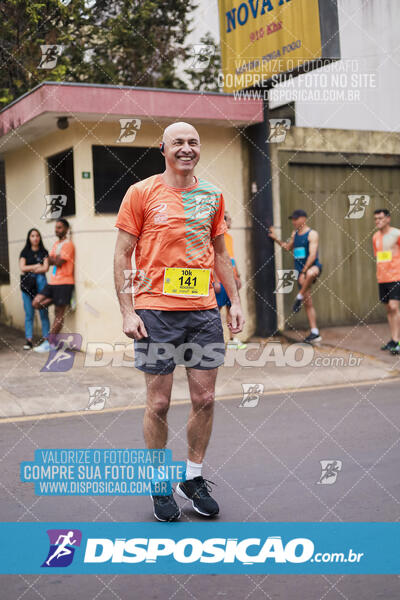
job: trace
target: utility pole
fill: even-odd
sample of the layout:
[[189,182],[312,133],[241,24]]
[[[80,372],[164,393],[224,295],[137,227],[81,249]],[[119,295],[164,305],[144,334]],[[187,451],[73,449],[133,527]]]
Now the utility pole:
[[256,318],[256,326],[255,335],[262,337],[268,337],[275,334],[277,329],[276,298],[274,293],[275,287],[275,273],[274,242],[268,237],[268,227],[273,224],[273,208],[270,151],[268,140],[269,130],[267,89],[262,88],[264,121],[248,127],[245,131],[249,145],[251,193],[252,233],[252,247],[254,271],[254,279]]

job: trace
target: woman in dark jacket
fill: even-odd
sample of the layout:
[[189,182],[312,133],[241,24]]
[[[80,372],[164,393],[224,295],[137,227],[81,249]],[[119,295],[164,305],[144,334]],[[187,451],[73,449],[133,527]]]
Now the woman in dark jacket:
[[[45,274],[49,268],[48,257],[48,253],[43,244],[40,232],[36,228],[32,228],[28,232],[25,246],[20,254],[19,262],[21,273],[21,286],[25,315],[25,330],[26,342],[24,346],[26,350],[32,349],[33,345],[32,339],[33,335],[33,331],[34,309],[32,305],[32,298],[43,289],[47,283]],[[39,311],[42,327],[42,338],[47,339],[50,328],[48,313],[48,309],[44,308]]]

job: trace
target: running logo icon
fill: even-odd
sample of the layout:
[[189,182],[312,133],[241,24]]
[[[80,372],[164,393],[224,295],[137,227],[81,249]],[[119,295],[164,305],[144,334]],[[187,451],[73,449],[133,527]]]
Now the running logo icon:
[[208,218],[211,212],[215,205],[217,199],[215,196],[211,196],[208,194],[203,195],[198,195],[195,197],[194,216],[195,219],[204,219]]
[[238,407],[245,407],[247,408],[252,407],[256,407],[258,404],[260,396],[264,390],[264,384],[252,383],[248,384],[242,384],[243,392],[243,397]]
[[319,480],[316,484],[325,484],[330,485],[335,483],[337,479],[338,474],[342,468],[342,461],[338,460],[320,460],[321,470],[321,475]]
[[119,143],[130,143],[134,141],[136,137],[138,131],[141,127],[141,119],[131,118],[123,118],[119,119],[120,125],[120,133],[119,137],[116,142]]
[[56,568],[69,566],[73,560],[76,547],[80,546],[82,538],[82,534],[80,530],[55,529],[47,530],[50,543],[49,553],[41,567],[51,567]]
[[159,205],[152,210],[155,211],[154,220],[154,224],[163,224],[168,222],[167,203],[164,202]]
[[212,56],[214,56],[215,52],[215,46],[212,44],[193,44],[192,47],[192,60],[189,68],[200,71],[208,67]]
[[57,61],[63,50],[63,45],[40,45],[41,49],[42,55],[40,62],[37,68],[40,69],[53,69],[57,65]]
[[45,211],[41,217],[41,219],[45,219],[48,220],[53,219],[57,219],[61,217],[63,209],[67,203],[67,195],[45,195],[45,199],[46,203]]
[[40,372],[66,372],[72,368],[75,356],[75,352],[80,350],[82,342],[82,336],[79,334],[59,334],[52,334],[49,336],[50,350],[47,360]]
[[110,387],[94,386],[88,386],[89,396],[89,401],[86,410],[102,410],[105,406],[106,402],[110,396]]
[[365,213],[366,208],[369,204],[370,200],[370,195],[357,195],[348,195],[349,204],[349,208],[347,213],[345,217],[347,219],[359,219],[363,217]]
[[299,272],[294,269],[278,269],[277,272],[278,281],[274,293],[291,293],[293,289],[294,285],[298,281]]
[[269,123],[270,131],[267,140],[268,143],[279,143],[285,141],[286,135],[288,130],[290,129],[291,121],[290,119],[269,119]]
[[124,269],[124,283],[120,293],[132,294],[136,294],[139,290],[143,291],[147,291],[151,289],[151,279],[145,276],[145,271],[141,269],[139,270],[130,270]]

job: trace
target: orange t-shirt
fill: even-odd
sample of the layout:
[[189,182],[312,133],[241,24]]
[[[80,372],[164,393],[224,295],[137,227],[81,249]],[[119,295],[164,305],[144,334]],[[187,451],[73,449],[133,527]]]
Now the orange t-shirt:
[[236,279],[239,277],[235,259],[234,260],[233,240],[232,235],[227,232],[225,232],[224,236],[226,248],[229,255],[231,259],[234,272],[234,275]]
[[50,275],[49,284],[51,285],[74,284],[74,261],[75,251],[73,242],[69,240],[62,240],[64,241],[57,240],[54,244],[50,253],[50,256],[55,257],[59,255],[61,259],[67,261],[61,265],[63,266],[58,267],[54,265],[50,266]]
[[225,232],[224,236],[226,248],[230,258],[234,258],[233,245],[233,239],[231,235],[227,232]]
[[[135,253],[136,269],[145,273],[133,281],[138,283],[135,294],[135,308],[140,309],[171,310],[207,310],[217,306],[212,284],[212,271],[214,264],[214,251],[211,240],[224,233],[227,229],[224,219],[224,201],[221,191],[213,185],[203,180],[198,180],[189,188],[174,188],[165,184],[161,175],[157,174],[133,185],[128,189],[121,204],[117,218],[116,227],[138,237]],[[173,296],[163,294],[164,272],[166,267],[210,269],[211,273],[208,296],[195,297]]]
[[[384,283],[400,281],[400,229],[391,227],[388,233],[382,235],[381,231],[377,231],[373,236],[373,244],[374,254],[377,259],[377,279],[379,283]],[[377,253],[383,253],[383,256]]]

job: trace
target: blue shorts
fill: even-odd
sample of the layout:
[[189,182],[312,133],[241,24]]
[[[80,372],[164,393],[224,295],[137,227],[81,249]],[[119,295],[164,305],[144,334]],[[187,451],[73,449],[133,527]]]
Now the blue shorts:
[[221,290],[219,293],[215,293],[218,306],[220,308],[224,306],[228,306],[228,309],[231,305],[231,303],[226,291],[222,284],[220,284],[221,286]]

